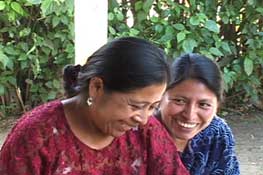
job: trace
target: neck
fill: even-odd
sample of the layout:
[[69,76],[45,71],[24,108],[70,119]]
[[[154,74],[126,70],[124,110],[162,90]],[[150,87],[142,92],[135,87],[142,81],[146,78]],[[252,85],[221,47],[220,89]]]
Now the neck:
[[179,152],[183,152],[187,145],[188,144],[188,140],[178,139],[179,138],[174,138],[174,142]]
[[62,101],[64,108],[66,118],[71,130],[78,139],[85,144],[91,148],[99,150],[107,146],[113,141],[114,137],[102,133],[100,129],[96,127],[96,123],[95,125],[93,119],[94,114],[91,112],[89,108],[85,103],[81,102],[82,101],[79,96],[75,96],[75,97],[65,100]]

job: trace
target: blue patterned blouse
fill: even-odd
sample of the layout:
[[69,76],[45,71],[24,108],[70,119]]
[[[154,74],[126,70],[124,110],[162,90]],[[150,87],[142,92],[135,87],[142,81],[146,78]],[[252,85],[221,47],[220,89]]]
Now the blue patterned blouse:
[[212,121],[209,126],[194,137],[188,144],[185,150],[181,155],[182,160],[189,171],[191,175],[240,175],[239,164],[234,149],[235,143],[232,132],[226,122],[221,118],[216,116]]

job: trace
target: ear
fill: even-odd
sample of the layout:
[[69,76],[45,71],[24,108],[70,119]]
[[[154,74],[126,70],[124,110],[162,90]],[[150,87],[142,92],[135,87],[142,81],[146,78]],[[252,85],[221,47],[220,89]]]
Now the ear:
[[104,91],[104,84],[102,79],[98,77],[94,77],[90,79],[89,84],[89,96],[95,99],[96,99],[96,97],[103,95]]

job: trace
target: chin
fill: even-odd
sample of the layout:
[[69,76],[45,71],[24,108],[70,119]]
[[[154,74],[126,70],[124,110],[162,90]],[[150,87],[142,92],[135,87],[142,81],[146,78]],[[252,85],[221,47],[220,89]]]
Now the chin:
[[176,138],[182,140],[188,140],[192,139],[195,135],[183,135],[185,134],[180,135],[176,134],[174,138]]

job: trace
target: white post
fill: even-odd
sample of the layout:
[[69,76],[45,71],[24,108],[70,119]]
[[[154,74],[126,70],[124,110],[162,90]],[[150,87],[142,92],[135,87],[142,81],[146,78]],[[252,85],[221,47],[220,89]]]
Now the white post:
[[108,22],[107,24],[108,18],[108,0],[75,0],[75,27],[75,64],[79,64],[83,65],[86,61],[89,56],[100,47],[107,42],[107,32]]

